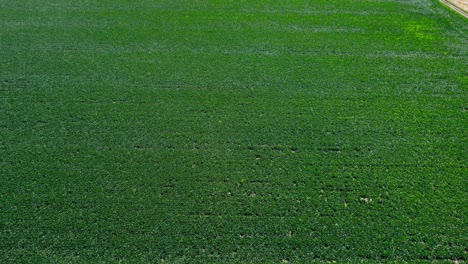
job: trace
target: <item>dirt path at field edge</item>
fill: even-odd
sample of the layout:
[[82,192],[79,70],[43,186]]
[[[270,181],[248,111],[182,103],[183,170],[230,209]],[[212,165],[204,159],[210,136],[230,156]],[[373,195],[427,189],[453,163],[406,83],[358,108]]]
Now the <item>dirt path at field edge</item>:
[[468,18],[468,1],[466,0],[439,0],[443,3],[459,13],[465,17]]

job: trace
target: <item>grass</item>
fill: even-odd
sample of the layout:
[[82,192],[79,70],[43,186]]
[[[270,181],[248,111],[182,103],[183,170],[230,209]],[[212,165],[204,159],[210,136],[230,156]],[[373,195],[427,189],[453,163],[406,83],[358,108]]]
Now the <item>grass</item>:
[[467,20],[434,0],[404,1],[339,0],[237,1],[220,0],[96,1],[33,0],[15,1],[0,0],[0,263],[246,263],[320,263],[336,261],[341,263],[424,262],[451,263],[467,260],[467,109]]

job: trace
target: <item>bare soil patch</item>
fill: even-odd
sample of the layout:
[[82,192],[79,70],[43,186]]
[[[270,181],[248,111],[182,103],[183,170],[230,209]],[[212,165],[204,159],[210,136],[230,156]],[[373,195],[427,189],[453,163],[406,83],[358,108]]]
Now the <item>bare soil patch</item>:
[[456,11],[464,16],[468,18],[468,0],[440,0],[440,1]]

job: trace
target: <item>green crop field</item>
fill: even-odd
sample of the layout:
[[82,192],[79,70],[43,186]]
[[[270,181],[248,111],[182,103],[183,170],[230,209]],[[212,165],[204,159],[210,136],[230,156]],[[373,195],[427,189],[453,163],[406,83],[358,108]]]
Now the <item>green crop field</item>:
[[0,263],[416,263],[462,263],[468,260],[468,20],[435,0],[23,0],[0,0]]

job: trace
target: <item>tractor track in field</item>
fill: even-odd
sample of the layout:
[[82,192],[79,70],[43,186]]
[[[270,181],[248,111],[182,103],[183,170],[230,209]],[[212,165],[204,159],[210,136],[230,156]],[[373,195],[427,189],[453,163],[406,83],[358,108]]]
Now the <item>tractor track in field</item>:
[[440,2],[441,2],[449,7],[462,15],[466,18],[468,18],[468,1],[466,0],[440,0]]

